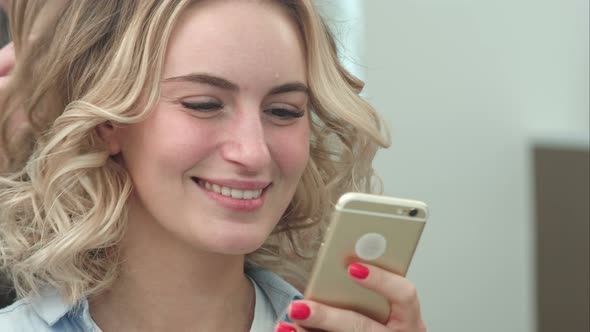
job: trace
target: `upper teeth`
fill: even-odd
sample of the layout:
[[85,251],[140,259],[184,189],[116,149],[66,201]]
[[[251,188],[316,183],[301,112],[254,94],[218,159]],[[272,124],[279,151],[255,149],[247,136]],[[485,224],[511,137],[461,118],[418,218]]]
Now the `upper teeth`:
[[225,196],[240,199],[254,199],[259,198],[262,192],[262,189],[254,190],[244,190],[236,189],[209,183],[201,180],[201,184],[203,184],[206,189]]

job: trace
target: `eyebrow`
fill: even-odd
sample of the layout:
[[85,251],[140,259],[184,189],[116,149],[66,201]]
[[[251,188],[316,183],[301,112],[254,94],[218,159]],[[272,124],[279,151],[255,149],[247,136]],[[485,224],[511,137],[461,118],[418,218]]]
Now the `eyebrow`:
[[306,94],[309,94],[309,90],[307,86],[305,84],[297,82],[292,82],[294,83],[288,83],[275,87],[270,90],[268,94],[272,95],[291,92],[302,92]]
[[[238,85],[223,78],[207,74],[193,73],[164,79],[163,82],[189,82],[209,85],[226,90],[235,91],[239,91],[239,87]],[[289,83],[283,84],[272,88],[268,94],[273,95],[292,92],[302,92],[309,95],[309,88],[305,84],[298,82],[291,82]]]

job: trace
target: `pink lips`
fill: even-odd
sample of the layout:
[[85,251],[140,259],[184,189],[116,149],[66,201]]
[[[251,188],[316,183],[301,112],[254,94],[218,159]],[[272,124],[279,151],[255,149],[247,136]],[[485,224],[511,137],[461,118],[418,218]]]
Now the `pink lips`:
[[[193,180],[202,191],[210,198],[218,204],[225,208],[238,211],[247,212],[255,211],[263,206],[267,190],[270,186],[270,182],[254,181],[224,180],[213,180],[192,178]],[[226,196],[206,189],[202,181],[208,182],[212,184],[216,184],[221,186],[233,188],[241,190],[257,190],[264,189],[258,198],[252,199],[240,199]]]

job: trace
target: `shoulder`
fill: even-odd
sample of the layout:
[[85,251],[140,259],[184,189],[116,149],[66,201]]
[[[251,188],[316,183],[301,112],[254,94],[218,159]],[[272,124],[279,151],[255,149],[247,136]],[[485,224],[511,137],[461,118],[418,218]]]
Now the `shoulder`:
[[249,268],[246,272],[262,290],[269,300],[274,310],[277,317],[282,317],[286,311],[290,303],[297,298],[301,298],[302,294],[297,289],[275,273],[261,268]]
[[261,287],[266,291],[275,296],[282,297],[288,297],[290,301],[295,295],[301,295],[301,293],[293,286],[278,275],[271,271],[265,269],[259,268],[251,268],[247,270],[247,274],[257,282],[257,284]]
[[11,305],[0,310],[0,332],[67,332],[92,331],[88,319],[83,319],[87,316],[89,317],[87,301],[81,301],[81,306],[68,305],[63,301],[59,292],[55,290],[47,290],[41,295],[25,298],[17,301]]
[[36,313],[31,303],[30,299],[26,298],[15,302],[11,305],[0,310],[0,331],[12,332],[21,331],[43,331],[42,326],[45,325],[43,321]]

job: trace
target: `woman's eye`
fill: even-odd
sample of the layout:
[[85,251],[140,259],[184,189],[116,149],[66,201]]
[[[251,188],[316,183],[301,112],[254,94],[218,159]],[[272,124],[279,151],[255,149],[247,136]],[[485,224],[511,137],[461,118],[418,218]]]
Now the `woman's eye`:
[[297,118],[300,118],[304,116],[304,111],[285,109],[287,108],[270,108],[264,112],[272,116],[281,120],[289,120]]
[[180,104],[184,107],[193,110],[206,113],[211,112],[213,112],[219,110],[223,108],[223,104],[218,102],[200,102],[196,103],[188,102],[181,101]]

